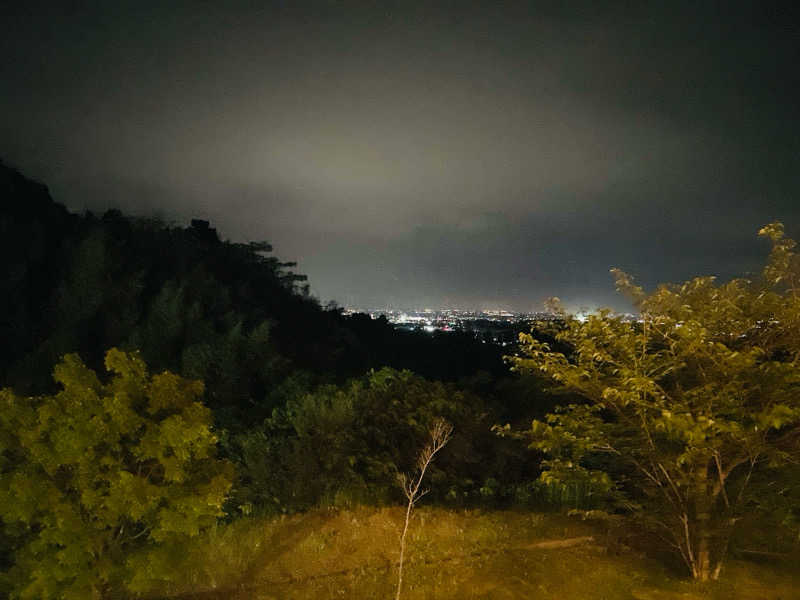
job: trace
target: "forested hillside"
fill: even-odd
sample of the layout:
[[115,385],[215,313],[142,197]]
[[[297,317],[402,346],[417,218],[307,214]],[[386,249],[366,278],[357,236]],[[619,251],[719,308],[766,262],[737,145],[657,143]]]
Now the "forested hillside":
[[0,230],[2,234],[2,270],[6,274],[0,283],[0,334],[6,342],[0,350],[0,379],[22,391],[45,390],[53,364],[66,352],[78,352],[90,365],[99,366],[106,348],[138,349],[152,369],[170,369],[205,380],[209,402],[216,407],[272,408],[271,393],[289,374],[301,372],[315,382],[341,381],[381,366],[410,369],[425,376],[452,381],[484,371],[496,377],[505,371],[498,348],[482,345],[463,335],[435,336],[396,332],[387,322],[358,315],[344,318],[336,308],[324,308],[309,294],[305,276],[292,272],[295,264],[278,260],[267,242],[238,243],[222,240],[210,223],[197,219],[188,227],[170,225],[154,219],[126,216],[112,209],[101,216],[72,214],[50,198],[46,187],[5,166],[0,166]]

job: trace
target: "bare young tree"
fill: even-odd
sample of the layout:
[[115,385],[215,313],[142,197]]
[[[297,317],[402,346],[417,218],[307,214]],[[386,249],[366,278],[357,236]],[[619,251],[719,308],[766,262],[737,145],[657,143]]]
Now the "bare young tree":
[[444,419],[439,418],[435,420],[429,431],[430,441],[422,450],[417,458],[416,472],[410,476],[402,473],[397,477],[407,499],[407,504],[404,524],[400,539],[400,554],[398,570],[398,579],[395,600],[400,600],[403,580],[403,570],[406,540],[411,514],[416,503],[429,491],[421,487],[424,476],[428,467],[436,455],[452,438],[453,426]]

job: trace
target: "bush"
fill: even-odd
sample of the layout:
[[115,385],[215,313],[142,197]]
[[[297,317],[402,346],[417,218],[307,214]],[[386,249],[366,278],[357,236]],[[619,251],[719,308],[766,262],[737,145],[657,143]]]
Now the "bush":
[[153,558],[165,548],[178,548],[216,521],[232,481],[232,465],[215,458],[216,437],[211,429],[211,412],[199,402],[204,385],[167,372],[150,377],[144,363],[136,356],[113,349],[106,353],[105,366],[112,376],[106,384],[75,355],[67,355],[54,369],[54,379],[62,388],[56,395],[24,398],[4,389],[0,394],[0,514],[7,534],[13,538],[13,565],[5,576],[15,598],[99,598],[126,588],[144,592],[159,575]]
[[[412,469],[418,448],[427,440],[429,426],[436,417],[443,417],[454,423],[459,431],[472,432],[481,418],[479,400],[440,382],[431,382],[410,372],[383,368],[340,387],[329,385],[291,399],[259,428],[233,438],[230,443],[231,452],[240,461],[242,473],[241,485],[235,493],[235,502],[245,510],[255,507],[268,512],[301,510],[318,505],[338,506],[362,503],[385,503],[400,498],[396,482],[397,473]],[[444,462],[433,467],[430,482],[442,498],[455,481]],[[450,461],[457,461],[472,453],[471,438],[455,436],[450,453]],[[490,437],[488,423],[479,426]]]

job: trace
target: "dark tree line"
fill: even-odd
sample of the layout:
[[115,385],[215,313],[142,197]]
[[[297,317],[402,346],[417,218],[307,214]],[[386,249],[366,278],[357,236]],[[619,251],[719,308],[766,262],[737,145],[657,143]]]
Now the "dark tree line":
[[453,381],[484,369],[496,376],[505,370],[499,349],[475,344],[466,336],[432,336],[396,331],[384,320],[374,321],[364,314],[344,318],[337,309],[325,309],[309,295],[305,277],[291,270],[296,264],[277,260],[266,242],[237,243],[222,241],[207,221],[193,220],[190,227],[170,226],[153,219],[131,218],[113,209],[98,217],[90,213],[74,215],[51,199],[46,187],[0,165],[0,224],[3,278],[0,282],[0,334],[6,342],[0,350],[0,377],[5,384],[33,391],[48,380],[50,368],[64,352],[79,352],[90,365],[97,366],[106,349],[113,346],[138,349],[153,368],[181,371],[209,379],[213,399],[225,404],[256,400],[266,394],[264,377],[253,377],[255,365],[238,365],[246,354],[264,366],[269,353],[274,369],[303,369],[329,380],[341,380],[383,365],[410,369],[427,376]]

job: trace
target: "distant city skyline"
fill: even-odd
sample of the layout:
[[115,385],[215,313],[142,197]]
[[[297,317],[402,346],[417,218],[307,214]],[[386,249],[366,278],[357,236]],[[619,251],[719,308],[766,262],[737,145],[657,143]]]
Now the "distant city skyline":
[[[500,316],[506,312],[509,316],[543,314],[551,314],[544,301],[538,306],[533,306],[529,309],[522,309],[496,304],[492,304],[472,306],[463,306],[445,305],[437,306],[388,304],[384,306],[365,306],[341,304],[333,301],[337,306],[347,312],[375,313],[390,312],[422,313],[427,312],[435,313],[449,311],[467,313],[482,313]],[[565,304],[564,309],[572,313],[596,311],[607,306],[582,304],[575,305]]]
[[515,317],[525,315],[539,315],[554,314],[544,309],[528,311],[523,311],[500,308],[484,308],[428,307],[417,308],[411,307],[372,307],[340,306],[345,314],[353,314],[360,313],[373,315],[386,314],[406,314],[410,315],[441,314],[451,313],[455,314],[474,315],[485,315],[495,317]]

